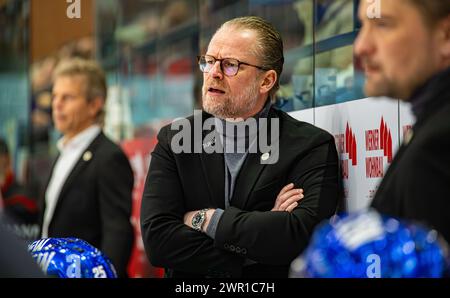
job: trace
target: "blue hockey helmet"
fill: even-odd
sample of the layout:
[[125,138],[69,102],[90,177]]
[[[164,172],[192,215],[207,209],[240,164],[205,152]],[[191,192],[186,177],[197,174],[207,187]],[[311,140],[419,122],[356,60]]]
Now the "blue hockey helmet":
[[442,277],[448,274],[448,245],[436,231],[419,224],[398,220],[394,218],[381,215],[374,210],[370,210],[347,214],[343,214],[321,224],[313,234],[310,244],[301,255],[291,263],[290,277],[359,278],[390,277],[394,278]]
[[32,242],[28,247],[29,251],[45,273],[49,276],[63,278],[117,278],[116,272],[110,260],[99,250],[83,240],[75,238],[44,238]]

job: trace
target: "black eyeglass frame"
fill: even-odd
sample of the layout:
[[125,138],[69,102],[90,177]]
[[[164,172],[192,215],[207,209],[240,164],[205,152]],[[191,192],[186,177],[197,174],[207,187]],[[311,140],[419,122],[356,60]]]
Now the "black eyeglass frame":
[[[230,58],[228,57],[220,59],[213,57],[215,56],[207,55],[201,55],[197,56],[197,61],[199,65],[200,69],[203,73],[209,73],[209,71],[206,71],[202,70],[202,67],[200,63],[201,59],[205,57],[210,57],[215,60],[213,66],[218,60],[220,63],[220,68],[223,74],[224,74],[229,77],[231,77],[236,76],[240,69],[240,65],[245,65],[254,67],[259,69],[263,71],[267,71],[270,70],[270,69],[244,62],[237,60],[239,59],[234,58]],[[230,75],[226,74],[223,68],[223,61],[225,60],[233,60],[237,62],[237,68],[236,72],[232,75]]]

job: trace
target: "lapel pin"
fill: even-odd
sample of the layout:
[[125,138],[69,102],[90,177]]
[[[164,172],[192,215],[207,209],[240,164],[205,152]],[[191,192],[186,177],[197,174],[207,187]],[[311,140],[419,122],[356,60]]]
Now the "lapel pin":
[[82,157],[85,162],[89,161],[92,157],[92,153],[90,151],[86,151],[83,155],[83,157]]
[[265,154],[264,152],[261,156],[261,160],[264,161],[268,160],[270,156],[270,153],[266,152]]
[[214,146],[215,144],[215,138],[214,136],[211,140],[205,143],[203,143],[203,147],[206,148],[211,147],[209,146]]

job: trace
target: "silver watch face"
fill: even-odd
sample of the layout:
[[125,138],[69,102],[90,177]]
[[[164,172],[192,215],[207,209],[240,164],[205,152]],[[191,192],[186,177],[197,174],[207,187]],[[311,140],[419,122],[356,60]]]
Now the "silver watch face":
[[205,215],[204,212],[197,212],[192,219],[192,225],[194,229],[200,230],[203,223],[205,219]]

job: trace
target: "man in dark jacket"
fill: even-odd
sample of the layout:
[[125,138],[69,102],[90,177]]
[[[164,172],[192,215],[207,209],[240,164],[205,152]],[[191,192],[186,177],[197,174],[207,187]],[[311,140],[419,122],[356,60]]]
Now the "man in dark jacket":
[[450,242],[450,90],[450,1],[403,0],[399,1],[381,0],[381,14],[378,18],[371,13],[372,4],[367,1],[360,1],[359,16],[362,22],[362,28],[355,45],[355,53],[361,60],[366,76],[365,92],[369,96],[387,96],[404,100],[411,103],[416,120],[411,132],[405,138],[379,187],[372,203],[373,207],[382,213],[402,218],[420,221],[436,229]]
[[338,199],[338,162],[334,139],[329,133],[311,125],[297,120],[271,106],[271,98],[277,89],[283,65],[283,47],[280,35],[266,20],[255,17],[244,17],[228,21],[215,33],[209,44],[207,52],[198,59],[200,69],[203,73],[203,110],[186,119],[179,120],[161,129],[158,136],[158,143],[153,153],[142,202],[141,219],[143,242],[153,265],[167,268],[167,276],[178,277],[199,276],[220,277],[287,277],[290,263],[306,246],[313,229],[320,221],[334,214]]

